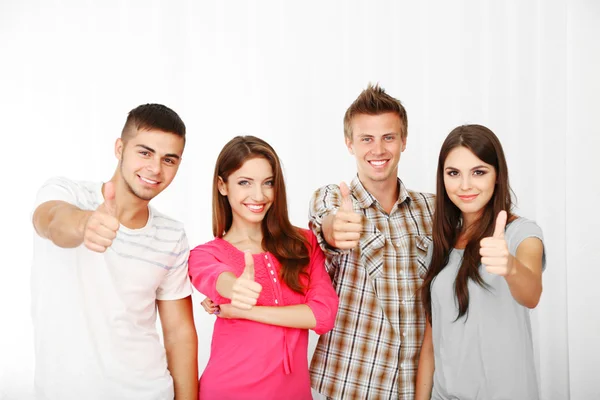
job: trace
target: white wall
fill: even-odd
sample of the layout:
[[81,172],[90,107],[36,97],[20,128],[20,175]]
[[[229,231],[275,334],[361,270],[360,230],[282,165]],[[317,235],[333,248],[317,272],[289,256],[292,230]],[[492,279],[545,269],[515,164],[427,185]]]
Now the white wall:
[[600,109],[600,41],[600,3],[592,0],[578,0],[569,5],[568,28],[569,57],[567,86],[568,118],[566,149],[566,200],[567,222],[566,227],[567,273],[565,277],[568,289],[568,332],[571,392],[571,399],[600,399],[599,375],[595,362],[600,356],[600,309],[600,291],[595,287],[599,274],[600,261],[597,253],[599,240],[600,215],[595,208],[600,204],[600,180],[597,175],[599,166],[600,132],[598,117]]
[[[600,357],[600,342],[594,339],[600,326],[598,291],[585,283],[600,280],[599,264],[590,251],[600,236],[594,231],[599,221],[593,207],[599,198],[598,178],[594,175],[599,130],[592,119],[598,106],[600,5],[593,0],[509,1],[352,1],[336,4],[325,2],[230,1],[226,2],[170,1],[12,1],[0,2],[0,112],[3,124],[4,158],[0,202],[7,217],[0,239],[3,261],[0,283],[0,398],[25,399],[31,391],[33,360],[28,286],[32,231],[30,220],[31,205],[38,186],[51,175],[98,180],[110,178],[116,163],[111,151],[128,111],[141,103],[159,102],[174,108],[187,124],[189,136],[182,166],[174,184],[154,202],[158,208],[184,221],[192,245],[211,239],[209,190],[213,165],[221,146],[234,135],[248,133],[269,140],[283,160],[288,185],[291,219],[297,225],[306,226],[307,203],[312,191],[322,184],[351,179],[356,167],[343,146],[342,119],[345,110],[369,81],[378,82],[406,105],[409,117],[409,143],[400,163],[400,177],[413,189],[433,191],[436,156],[444,136],[459,123],[482,123],[496,132],[505,146],[520,213],[538,221],[544,230],[548,254],[542,302],[533,316],[543,399],[588,399],[600,396],[591,360]],[[200,367],[207,363],[212,319],[198,310],[196,318],[200,341]]]

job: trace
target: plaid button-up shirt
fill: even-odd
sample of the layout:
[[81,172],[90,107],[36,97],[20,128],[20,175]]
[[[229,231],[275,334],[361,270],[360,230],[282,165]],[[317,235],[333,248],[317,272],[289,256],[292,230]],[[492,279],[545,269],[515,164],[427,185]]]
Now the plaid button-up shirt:
[[330,247],[322,236],[322,218],[342,204],[338,185],[328,185],[317,190],[313,195],[310,208],[310,225],[327,257],[326,266],[340,300],[335,329],[320,337],[311,364],[312,387],[322,394],[335,399],[413,399],[419,354],[426,320],[418,291],[426,268],[425,261],[431,237],[435,195],[408,191],[398,178],[399,197],[391,213],[387,213],[356,177],[351,183],[350,188],[354,211],[363,215],[363,230],[358,247],[352,250],[343,251]]

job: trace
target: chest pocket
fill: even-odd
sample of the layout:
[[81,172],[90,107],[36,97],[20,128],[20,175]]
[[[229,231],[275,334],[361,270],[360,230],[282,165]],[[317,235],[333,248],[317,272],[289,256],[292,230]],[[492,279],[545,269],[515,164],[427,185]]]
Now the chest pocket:
[[418,266],[419,276],[423,279],[427,271],[431,260],[431,256],[429,253],[430,248],[432,244],[432,240],[430,236],[424,235],[418,235],[415,237],[416,253]]
[[383,269],[384,259],[385,235],[373,228],[366,231],[361,238],[359,246],[360,246],[360,259],[370,278],[374,280],[381,275]]

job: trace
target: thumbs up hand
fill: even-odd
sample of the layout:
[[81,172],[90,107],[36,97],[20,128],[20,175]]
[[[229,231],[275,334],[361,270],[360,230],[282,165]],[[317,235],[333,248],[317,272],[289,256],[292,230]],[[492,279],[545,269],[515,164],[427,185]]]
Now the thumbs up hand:
[[360,214],[356,213],[353,209],[352,201],[350,195],[350,191],[346,183],[340,182],[341,200],[341,205],[333,217],[332,225],[329,238],[327,235],[328,231],[324,229],[325,238],[328,243],[337,248],[343,250],[352,249],[358,246],[359,241],[362,229],[362,218]]
[[104,186],[104,194],[105,200],[89,217],[84,227],[83,242],[86,247],[91,250],[100,253],[105,252],[107,248],[111,246],[119,228],[120,223],[117,217],[117,212],[115,187],[113,182],[107,182]]
[[256,303],[262,289],[262,286],[258,283],[254,281],[254,263],[252,255],[249,251],[245,251],[245,266],[243,272],[235,281],[232,288],[231,306],[244,310],[250,310]]
[[489,273],[502,276],[510,276],[514,268],[511,262],[511,257],[509,253],[507,243],[504,237],[504,234],[507,221],[507,213],[503,210],[498,214],[495,225],[493,236],[482,239],[480,243],[480,248],[481,262]]

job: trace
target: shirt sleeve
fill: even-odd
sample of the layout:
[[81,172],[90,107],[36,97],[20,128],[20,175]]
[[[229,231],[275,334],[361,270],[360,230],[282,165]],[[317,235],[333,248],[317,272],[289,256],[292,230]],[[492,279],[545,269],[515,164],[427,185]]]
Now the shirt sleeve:
[[191,284],[188,274],[188,265],[189,247],[187,238],[184,231],[174,251],[175,254],[174,261],[165,277],[157,289],[156,296],[157,300],[176,300],[184,298],[192,294]]
[[432,260],[433,252],[433,244],[431,241],[428,246],[427,249],[426,255],[422,263],[420,259],[419,262],[419,275],[421,279],[424,279],[430,266]]
[[341,250],[331,246],[325,241],[322,230],[323,219],[330,213],[338,210],[341,204],[341,193],[338,185],[332,184],[320,188],[315,191],[310,201],[309,208],[309,226],[316,238],[320,247],[327,256],[334,256],[347,253],[351,250]]
[[531,237],[538,238],[542,243],[544,247],[542,258],[542,271],[544,271],[546,267],[546,260],[545,247],[541,228],[533,221],[523,218],[518,218],[508,225],[505,234],[505,239],[507,242],[509,253],[515,256],[519,245],[526,239]]
[[330,278],[325,268],[325,258],[315,236],[312,232],[307,232],[310,248],[309,279],[309,286],[306,295],[306,304],[312,311],[316,320],[315,332],[320,335],[325,333],[333,329],[337,313],[339,302],[338,296],[333,288]]
[[216,304],[224,304],[229,303],[232,301],[224,297],[219,294],[216,288],[217,279],[223,272],[230,272],[236,275],[236,269],[226,264],[216,254],[216,249],[214,246],[202,245],[193,249],[190,254],[189,261],[189,274],[191,278],[192,285],[201,293],[208,297]]
[[75,184],[71,181],[65,178],[56,177],[48,180],[41,186],[37,193],[32,212],[32,217],[34,211],[41,205],[49,201],[63,201],[81,208],[81,202],[77,194],[78,191]]

